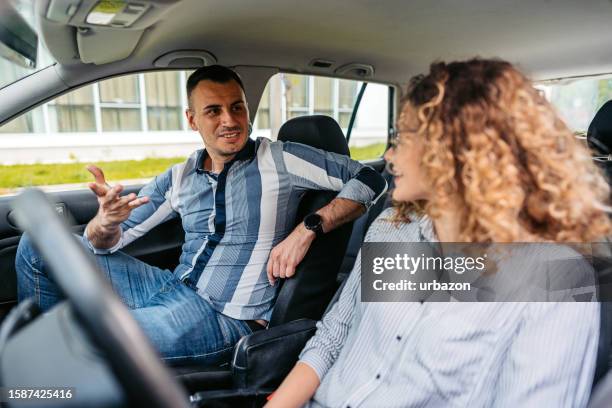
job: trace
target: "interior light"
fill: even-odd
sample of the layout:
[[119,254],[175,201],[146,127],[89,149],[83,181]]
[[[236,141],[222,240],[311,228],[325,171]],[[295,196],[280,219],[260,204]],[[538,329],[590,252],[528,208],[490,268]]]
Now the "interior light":
[[120,0],[100,0],[87,16],[86,22],[90,24],[99,25],[110,25],[112,20],[120,13],[122,12],[126,5],[126,1]]

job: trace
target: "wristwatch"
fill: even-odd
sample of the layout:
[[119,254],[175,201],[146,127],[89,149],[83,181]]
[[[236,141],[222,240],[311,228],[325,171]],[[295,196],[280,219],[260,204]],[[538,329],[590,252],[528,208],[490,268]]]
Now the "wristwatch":
[[323,222],[322,217],[316,213],[312,213],[307,215],[304,219],[304,224],[305,228],[316,233],[317,238],[323,234],[323,230],[322,226]]

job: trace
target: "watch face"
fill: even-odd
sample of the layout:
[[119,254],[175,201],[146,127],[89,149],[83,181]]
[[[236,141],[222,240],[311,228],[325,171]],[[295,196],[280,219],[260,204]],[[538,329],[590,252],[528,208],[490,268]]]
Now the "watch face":
[[320,228],[322,223],[322,220],[319,214],[313,213],[305,217],[304,222],[305,227],[310,230],[316,230]]

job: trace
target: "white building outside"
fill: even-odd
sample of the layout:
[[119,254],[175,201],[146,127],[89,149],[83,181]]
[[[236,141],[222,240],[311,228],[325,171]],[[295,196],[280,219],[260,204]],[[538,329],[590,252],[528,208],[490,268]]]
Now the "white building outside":
[[[0,127],[0,165],[42,163],[85,162],[186,156],[203,145],[199,134],[189,129],[184,114],[187,100],[185,86],[188,73],[181,71],[167,71],[118,77],[72,91]],[[253,137],[263,136],[274,139],[281,124],[292,117],[313,114],[326,114],[337,120],[345,132],[361,82],[287,74],[278,74],[271,79],[262,97],[254,123]],[[369,84],[362,100],[351,138],[351,146],[361,147],[386,141],[388,121],[388,86]],[[10,66],[0,67],[0,71],[7,72]]]

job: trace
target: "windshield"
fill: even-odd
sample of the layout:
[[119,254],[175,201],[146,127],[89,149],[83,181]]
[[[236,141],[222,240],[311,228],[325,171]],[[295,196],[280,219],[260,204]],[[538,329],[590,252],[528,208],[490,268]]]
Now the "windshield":
[[[17,58],[11,58],[5,53],[0,53],[0,89],[18,80],[50,65],[54,62],[39,38],[37,53],[37,61],[35,66],[28,66]],[[17,1],[11,1],[9,4],[13,5],[18,12],[23,18],[28,25],[37,31],[34,18],[34,0],[21,0]],[[8,3],[0,4],[0,12],[5,14],[9,13]],[[0,41],[0,46],[6,50],[8,47]]]

